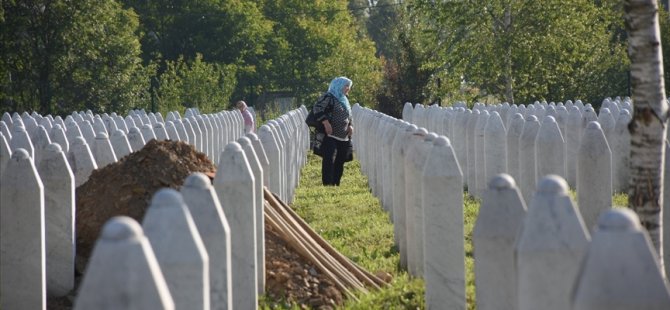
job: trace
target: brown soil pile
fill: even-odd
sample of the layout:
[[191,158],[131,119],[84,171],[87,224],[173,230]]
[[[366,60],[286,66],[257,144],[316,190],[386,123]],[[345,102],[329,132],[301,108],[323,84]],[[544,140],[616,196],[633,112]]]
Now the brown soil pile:
[[94,171],[87,182],[78,187],[76,191],[76,221],[78,269],[83,273],[83,268],[90,255],[94,245],[105,222],[114,216],[123,215],[129,216],[141,223],[153,195],[158,190],[165,187],[179,189],[187,176],[194,172],[210,172],[215,171],[215,167],[205,154],[196,151],[192,145],[184,142],[163,141],[151,140],[141,150],[132,153],[117,162]]
[[266,295],[275,303],[286,301],[297,304],[302,308],[323,309],[334,309],[336,305],[341,305],[343,301],[342,293],[337,288],[334,283],[330,280],[315,266],[300,255],[285,242],[270,226],[266,224],[265,238],[266,280]]

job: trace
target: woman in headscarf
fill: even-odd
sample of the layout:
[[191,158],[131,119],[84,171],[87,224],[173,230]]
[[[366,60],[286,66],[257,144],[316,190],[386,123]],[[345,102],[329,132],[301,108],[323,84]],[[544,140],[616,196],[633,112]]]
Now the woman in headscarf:
[[353,132],[351,109],[347,96],[352,86],[352,81],[345,77],[337,77],[331,81],[328,91],[321,97],[313,107],[313,111],[318,122],[322,123],[326,136],[321,144],[322,160],[322,181],[323,185],[334,185],[339,186],[343,171],[343,167],[346,160],[349,155],[351,142],[350,139]]

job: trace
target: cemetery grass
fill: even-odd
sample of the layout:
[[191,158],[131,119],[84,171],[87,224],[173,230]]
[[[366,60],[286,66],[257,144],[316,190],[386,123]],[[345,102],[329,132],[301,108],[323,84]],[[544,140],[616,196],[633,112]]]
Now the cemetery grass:
[[[291,207],[320,235],[344,255],[373,274],[382,272],[390,274],[393,278],[389,286],[380,290],[371,290],[369,294],[360,294],[357,301],[349,298],[340,309],[424,309],[424,280],[410,277],[406,271],[399,268],[399,253],[393,242],[393,227],[388,214],[383,209],[378,198],[373,196],[367,184],[367,178],[361,173],[359,161],[355,160],[346,164],[340,187],[325,187],[321,185],[321,158],[309,153],[308,162],[301,172],[301,178]],[[469,309],[474,309],[474,283],[471,234],[480,204],[466,195],[465,202],[466,258],[467,300]],[[266,297],[260,300],[260,309],[296,309],[297,307],[285,301],[270,300]]]

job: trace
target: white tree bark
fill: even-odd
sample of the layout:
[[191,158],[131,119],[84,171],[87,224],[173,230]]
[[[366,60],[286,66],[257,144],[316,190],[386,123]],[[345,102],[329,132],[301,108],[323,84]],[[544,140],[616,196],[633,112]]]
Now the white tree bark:
[[624,0],[626,27],[629,35],[628,42],[628,52],[631,63],[632,98],[634,105],[633,119],[629,125],[631,136],[629,207],[635,211],[639,216],[641,223],[648,231],[654,246],[657,250],[663,267],[662,256],[662,221],[663,165],[665,153],[664,144],[666,133],[664,128],[666,124],[668,109],[666,101],[663,74],[663,66],[658,15],[658,5],[657,0]]

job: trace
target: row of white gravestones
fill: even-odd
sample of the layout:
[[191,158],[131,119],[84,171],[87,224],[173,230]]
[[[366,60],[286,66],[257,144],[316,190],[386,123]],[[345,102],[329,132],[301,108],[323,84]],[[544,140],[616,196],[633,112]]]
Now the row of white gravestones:
[[[450,305],[448,308],[465,308],[463,230],[462,173],[448,139],[437,136],[415,126],[356,105],[353,110],[356,123],[364,127],[369,134],[357,134],[354,140],[364,173],[368,176],[373,193],[377,194],[386,210],[390,213],[394,224],[394,231],[401,256],[401,262],[413,276],[423,276],[426,281],[426,301],[428,305]],[[604,135],[598,122],[591,122],[587,127],[580,157],[593,157],[593,154],[608,155]],[[595,198],[585,203],[594,203],[582,209],[584,213],[596,215],[611,206],[611,200],[606,207]],[[595,197],[611,197],[611,189],[585,188],[581,191],[594,191]],[[389,135],[395,135],[390,154],[386,152],[383,145],[376,144],[375,140],[390,141]],[[587,176],[598,175],[599,166],[585,161],[583,170],[594,171]],[[380,167],[392,167],[392,171],[379,171],[378,161],[390,161]],[[450,151],[443,151],[443,157],[434,157],[444,145],[448,145]],[[393,175],[393,182],[383,182],[383,175]],[[580,215],[578,227],[588,235]],[[545,232],[544,234],[534,233],[529,234],[538,237],[559,234]],[[428,154],[421,169],[421,156],[416,153]],[[592,186],[599,185],[587,180],[579,183]],[[580,260],[573,264],[564,268],[578,268]],[[517,237],[516,232],[508,232],[508,239]],[[556,227],[569,227],[568,223],[558,223]],[[537,266],[557,265],[545,261]],[[514,219],[494,217],[500,220],[514,222]],[[530,245],[546,243],[535,241],[531,237]],[[491,227],[494,233],[506,228]],[[530,284],[531,290],[540,284]],[[538,224],[541,231],[548,229]],[[510,279],[508,274],[500,279]],[[499,295],[494,292],[486,291],[495,296]],[[484,277],[481,281],[491,282]],[[417,179],[417,170],[421,178]],[[367,153],[375,153],[373,157]],[[559,182],[563,186],[564,181]]]
[[140,150],[150,139],[169,140],[182,140],[190,143],[217,163],[221,147],[243,135],[243,121],[238,111],[228,111],[207,115],[187,113],[188,117],[183,119],[178,118],[178,113],[170,111],[168,121],[164,123],[160,113],[148,115],[142,111],[131,111],[126,119],[116,115],[93,116],[90,112],[85,113],[81,112],[68,115],[64,121],[58,116],[54,119],[50,116],[44,117],[34,112],[32,116],[24,112],[22,116],[15,113],[13,117],[5,112],[0,123],[0,131],[7,141],[10,149],[25,148],[38,164],[45,147],[52,142],[58,143],[65,152],[75,176],[76,187],[86,182],[92,171],[114,162],[133,151]]
[[[478,151],[476,147],[483,151],[488,143],[482,139],[484,129],[493,132],[495,126],[499,126],[501,120],[506,131],[497,131],[498,135],[506,133],[506,153],[506,162],[496,162],[496,166],[507,166],[508,172],[518,179],[519,162],[517,154],[518,150],[517,146],[523,125],[516,114],[521,114],[521,119],[528,120],[529,115],[535,115],[541,125],[547,116],[552,116],[561,132],[565,147],[563,152],[554,152],[554,154],[564,154],[565,162],[560,168],[561,175],[567,178],[571,187],[575,187],[576,178],[576,156],[582,131],[590,121],[596,120],[600,122],[611,149],[615,151],[613,161],[613,185],[615,192],[625,191],[627,184],[627,159],[629,140],[626,126],[630,119],[630,101],[611,101],[606,98],[598,116],[590,105],[575,104],[571,102],[555,104],[537,103],[528,106],[503,104],[486,106],[477,103],[472,111],[461,107],[452,107],[444,108],[433,106],[426,108],[422,105],[406,104],[403,113],[406,120],[429,130],[452,138],[456,154],[466,173],[465,181],[472,193],[478,196],[485,184],[486,177],[481,177],[477,181],[477,175],[489,176],[487,171],[496,171],[498,167],[486,167],[482,165],[475,165],[473,161],[484,162],[488,153]],[[557,155],[545,158],[549,161],[560,161]],[[557,140],[556,130],[550,130],[555,140]],[[535,172],[535,179],[545,171]],[[492,113],[497,112],[500,120]],[[488,124],[489,118],[494,124]],[[495,136],[494,141],[501,139]]]
[[493,178],[485,192],[473,233],[475,264],[475,280],[478,309],[667,309],[670,305],[670,289],[660,270],[658,258],[652,247],[646,231],[641,228],[636,214],[628,209],[611,209],[603,211],[600,215],[591,241],[578,209],[572,202],[568,192],[567,182],[559,176],[550,175],[541,179],[528,209],[512,177],[504,173]]
[[[155,203],[166,206],[151,214],[167,214],[172,217],[168,220],[165,215],[159,220],[144,220],[148,238],[160,236],[170,240],[157,240],[155,251],[162,266],[165,257],[165,266],[181,266],[182,260],[197,260],[202,262],[190,267],[190,271],[210,268],[208,286],[202,285],[197,296],[181,291],[171,297],[176,305],[183,304],[183,295],[189,295],[190,300],[207,300],[218,306],[212,308],[225,309],[234,303],[243,308],[256,304],[257,294],[264,292],[264,264],[263,185],[269,183],[263,171],[271,172],[280,180],[272,183],[294,186],[298,183],[298,173],[305,161],[308,142],[307,129],[303,121],[307,110],[302,107],[284,115],[266,126],[269,139],[262,141],[252,133],[233,142],[222,152],[215,186],[220,190],[213,196],[225,203],[220,211],[209,211],[203,216],[193,216],[194,223],[219,223],[220,227],[210,227],[201,232],[201,240],[177,233],[177,230],[192,231],[189,220],[179,217],[181,203],[171,195],[156,196]],[[0,148],[2,175],[2,274],[0,298],[0,308],[43,308],[47,296],[63,296],[74,286],[74,177],[61,146],[55,142],[48,145],[43,158],[37,166],[27,151],[20,148],[12,153],[4,135],[0,134]],[[197,280],[195,276],[185,276],[184,270],[166,272],[167,278],[184,278],[179,286],[193,292],[204,279]],[[117,272],[113,274],[87,281],[93,286],[109,284],[105,277],[120,279],[119,295],[137,283],[129,283]],[[112,232],[108,239],[140,239],[135,228],[117,228],[111,231],[126,231],[121,238]],[[186,181],[183,189],[185,200],[190,187],[210,183],[205,176]],[[223,238],[230,232],[223,210],[234,217],[235,235],[240,239]],[[164,255],[168,244],[172,247],[176,244],[189,244],[177,254]],[[201,190],[194,189],[190,199],[197,201],[208,201],[207,195]],[[269,158],[286,160],[284,165],[270,163],[265,148],[277,151]],[[204,245],[208,253],[196,256],[190,249],[203,247],[198,244]],[[154,301],[169,304],[166,298],[149,294]],[[292,195],[293,188],[278,188],[287,195]],[[141,308],[146,298],[139,298],[137,307]],[[220,278],[230,273],[235,281]],[[100,302],[99,298],[91,296],[89,302]],[[159,231],[166,227],[173,230],[169,233]],[[241,177],[234,173],[222,171],[238,171]],[[82,136],[77,139],[86,145]],[[207,256],[211,264],[206,268]],[[105,272],[97,271],[98,277]],[[138,274],[130,269],[130,274]]]

